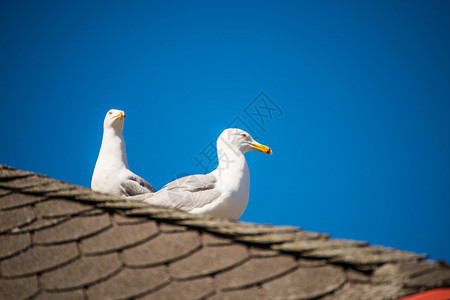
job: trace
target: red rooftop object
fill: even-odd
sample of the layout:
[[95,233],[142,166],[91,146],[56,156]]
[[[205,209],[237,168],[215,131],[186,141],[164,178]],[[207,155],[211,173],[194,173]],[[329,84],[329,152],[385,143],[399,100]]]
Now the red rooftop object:
[[439,289],[435,289],[424,292],[417,294],[398,299],[400,300],[449,300],[450,298],[450,288],[441,288]]

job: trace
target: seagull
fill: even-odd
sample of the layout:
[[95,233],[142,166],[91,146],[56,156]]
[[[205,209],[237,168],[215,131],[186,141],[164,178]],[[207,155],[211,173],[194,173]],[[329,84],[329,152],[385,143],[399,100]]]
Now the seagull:
[[102,142],[98,158],[94,170],[91,182],[91,186],[92,190],[118,196],[132,196],[147,193],[154,193],[155,189],[146,181],[129,170],[125,145],[123,134],[123,130],[125,117],[125,112],[121,110],[112,109],[107,112],[104,121],[104,128]]
[[169,183],[159,191],[153,194],[142,194],[130,199],[137,200],[142,200],[147,203],[154,205],[182,210],[194,214],[204,215],[205,214],[220,217],[230,218],[236,220],[242,215],[246,208],[248,203],[250,182],[250,175],[248,166],[244,154],[251,150],[255,150],[272,155],[272,150],[268,147],[257,142],[246,132],[240,129],[234,128],[230,128],[223,131],[220,135],[217,141],[218,166],[214,171],[208,174],[200,175],[192,175],[180,178]]

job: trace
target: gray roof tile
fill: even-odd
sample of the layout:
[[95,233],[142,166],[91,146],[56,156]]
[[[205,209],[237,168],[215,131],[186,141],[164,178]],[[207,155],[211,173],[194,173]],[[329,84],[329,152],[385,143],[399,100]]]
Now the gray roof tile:
[[[221,222],[208,222],[213,224],[211,225],[205,224],[208,231],[222,234],[227,235],[248,236],[255,235],[273,236],[276,234],[282,234],[297,233],[300,228],[290,227],[277,227],[265,225],[258,225],[247,223],[239,223],[235,221],[224,220]],[[291,237],[291,235],[288,236]]]
[[307,259],[302,257],[298,257],[297,260],[297,262],[299,266],[305,268],[322,266],[327,265],[330,263],[325,259]]
[[286,256],[282,256],[261,258],[253,258],[241,265],[226,272],[216,275],[216,283],[218,287],[224,290],[229,289],[244,288],[255,284],[264,282],[268,280],[290,271],[296,268],[297,264],[294,258],[290,256]]
[[84,237],[87,237],[104,230],[111,226],[108,213],[104,213],[103,215],[86,217],[82,216],[75,217],[59,225],[59,226],[41,230],[35,232],[33,236],[34,242],[38,244],[49,244],[65,242],[78,240]]
[[188,230],[188,228],[184,226],[181,226],[173,224],[165,223],[161,223],[160,226],[160,230],[163,232],[168,232],[166,233],[173,232],[180,232]]
[[162,266],[143,269],[124,269],[118,274],[105,281],[102,282],[87,289],[87,294],[90,299],[125,299],[142,296],[169,283],[169,277],[167,273],[166,267]]
[[21,276],[46,271],[71,261],[78,257],[79,254],[75,243],[69,243],[69,244],[46,246],[35,246],[9,259],[0,262],[0,269],[2,276],[7,277]]
[[0,197],[3,196],[7,195],[12,193],[11,190],[2,188],[0,188]]
[[82,216],[96,216],[103,215],[107,212],[105,210],[97,208],[93,208],[92,210],[87,211],[83,213],[82,212]]
[[304,231],[296,231],[298,232],[278,233],[273,233],[257,235],[253,235],[237,236],[236,240],[244,242],[252,243],[273,245],[278,244],[295,241],[296,240],[305,240],[328,239],[329,235],[308,232]]
[[48,193],[62,190],[66,189],[70,189],[72,186],[71,184],[64,182],[51,182],[51,183],[43,185],[39,185],[28,187],[21,189],[22,192],[31,193]]
[[93,192],[85,194],[83,193],[75,196],[75,200],[82,201],[80,202],[97,203],[102,203],[104,202],[117,200],[118,201],[123,201],[123,198],[115,196],[103,194],[96,192]]
[[231,224],[236,224],[236,221],[220,218],[215,218],[208,216],[204,216],[196,215],[195,214],[196,218],[188,218],[176,221],[177,224],[193,227],[205,229],[206,228],[214,229],[212,228],[222,227],[224,228],[228,226],[228,227],[233,225]]
[[207,233],[203,233],[202,235],[203,243],[206,245],[214,246],[221,245],[227,245],[232,243],[232,241],[230,239]]
[[27,195],[16,193],[11,193],[11,194],[0,197],[0,208],[1,210],[20,207],[23,206],[37,202],[41,201],[46,198],[39,196],[31,195]]
[[160,300],[187,299],[203,299],[210,294],[214,293],[213,279],[207,277],[203,278],[186,281],[174,281],[170,283],[170,284],[155,292],[138,299],[139,300]]
[[[117,214],[114,214],[113,217],[115,223],[119,225],[140,224],[138,223],[148,222],[148,220],[144,218],[138,217],[128,217]],[[176,226],[175,224],[174,226]]]
[[376,300],[397,299],[403,295],[401,290],[401,286],[397,284],[385,285],[372,285],[364,283],[346,283],[342,288],[327,296],[321,299],[324,300],[346,300],[350,299],[367,300]]
[[[314,299],[320,296],[325,295],[335,290],[345,283],[346,278],[342,268],[334,266],[321,266],[323,267],[309,268],[299,268],[293,272],[267,283],[263,285],[263,288],[270,298],[283,299]],[[310,280],[314,277],[314,281]]]
[[254,300],[258,300],[269,299],[265,297],[264,293],[260,288],[256,287],[251,287],[251,288],[236,290],[219,292],[213,296],[209,298],[206,299],[211,300],[250,300],[248,299]]
[[366,246],[367,242],[356,241],[339,239],[331,240],[327,240],[319,239],[315,240],[311,239],[307,239],[305,240],[299,240],[292,242],[284,243],[281,245],[274,245],[272,248],[289,252],[303,252],[312,251],[318,249],[322,250],[325,249],[334,249],[355,247],[359,247]]
[[121,268],[121,264],[116,253],[96,256],[86,256],[71,263],[55,270],[47,272],[41,275],[41,283],[44,289],[49,290],[61,290],[77,288],[93,284],[109,277]]
[[92,206],[73,201],[69,201],[64,199],[58,198],[53,199],[43,202],[37,203],[35,207],[38,214],[44,218],[59,217],[74,215],[82,213],[93,209]]
[[313,257],[330,257],[332,262],[351,264],[356,266],[362,270],[372,270],[379,265],[385,263],[401,261],[415,261],[426,258],[426,255],[421,255],[378,246],[378,247],[347,248],[342,248],[327,250],[328,249],[318,250],[311,252],[304,256]]
[[34,175],[34,173],[20,170],[6,166],[2,165],[0,165],[0,179],[6,180],[11,179],[12,179]]
[[232,267],[243,262],[248,256],[246,247],[239,245],[230,245],[228,246],[206,247],[185,258],[170,265],[170,273],[173,278],[179,278],[183,279],[190,278],[212,274]]
[[161,208],[150,207],[141,208],[133,209],[126,211],[126,215],[133,216],[140,216],[147,215],[159,220],[176,220],[193,219],[198,218],[197,216],[180,211]]
[[73,199],[77,196],[87,196],[92,194],[92,190],[85,188],[76,186],[72,186],[72,188],[61,190],[56,191],[52,192],[47,192],[43,194],[47,197],[54,198],[60,198]]
[[363,272],[355,270],[356,269],[353,269],[349,268],[345,270],[346,276],[348,280],[349,281],[355,283],[369,283],[373,281],[371,276]]
[[80,246],[82,252],[86,254],[94,254],[110,252],[116,250],[127,248],[134,245],[140,244],[158,234],[158,227],[154,221],[147,221],[149,222],[139,224],[118,226],[113,227],[101,233],[81,241]]
[[17,300],[30,298],[31,296],[37,294],[39,290],[38,287],[38,282],[36,276],[32,276],[30,277],[26,277],[14,279],[4,279],[0,278],[0,299],[12,299]]
[[28,248],[31,244],[30,235],[28,234],[11,234],[7,235],[1,235],[0,238],[0,259],[15,255],[16,254]]
[[[154,265],[171,262],[178,259],[182,258],[198,249],[201,246],[198,237],[198,233],[191,231],[186,232],[161,234],[155,238],[140,245],[123,251],[123,258],[125,263],[129,266],[145,266]],[[152,255],[145,255],[149,253]]]
[[405,284],[408,287],[416,287],[429,288],[433,288],[441,286],[445,286],[450,287],[450,268],[449,267],[441,269],[436,269],[430,272],[428,272],[408,280]]
[[375,270],[371,278],[372,282],[377,283],[387,283],[400,280],[405,281],[411,278],[419,276],[427,273],[439,268],[437,264],[429,262],[421,262],[415,261],[411,262],[405,261],[407,262],[391,263],[387,263]]
[[85,299],[84,295],[83,290],[79,289],[77,290],[65,292],[44,292],[39,294],[34,300],[83,300]]
[[6,211],[0,211],[0,232],[4,232],[10,230],[14,228],[28,224],[35,220],[35,215],[31,207],[24,207],[23,208],[19,208]]
[[249,252],[252,257],[265,257],[276,256],[280,254],[280,252],[278,251],[272,250],[270,249],[254,248],[253,247],[249,249]]
[[14,228],[10,231],[13,233],[26,233],[35,231],[55,226],[69,219],[71,217],[65,216],[67,217],[62,217],[47,219],[41,219],[35,220],[32,222],[26,225],[19,228]]
[[29,176],[15,179],[8,181],[0,181],[0,187],[9,188],[13,190],[17,190],[49,184],[55,182],[51,179],[40,175],[33,175]]

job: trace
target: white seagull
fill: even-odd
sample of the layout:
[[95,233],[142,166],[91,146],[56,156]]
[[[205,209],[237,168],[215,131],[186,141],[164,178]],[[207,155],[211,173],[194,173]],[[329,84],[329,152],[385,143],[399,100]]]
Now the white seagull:
[[94,170],[91,182],[91,186],[92,190],[113,195],[122,196],[132,196],[147,193],[152,193],[156,191],[149,183],[129,170],[125,145],[123,134],[123,130],[125,117],[125,112],[120,110],[112,109],[106,113],[103,128],[104,128],[102,142],[98,158]]
[[221,217],[231,218],[237,220],[244,212],[248,203],[250,180],[250,176],[248,166],[244,154],[248,151],[253,150],[257,150],[267,154],[272,154],[272,149],[257,142],[246,132],[242,130],[234,128],[223,130],[217,141],[218,167],[211,173],[204,175],[193,175],[184,177],[168,183],[164,188],[153,194],[145,194],[129,198],[135,200],[142,200],[150,204],[155,205],[182,210],[194,214],[206,214]]

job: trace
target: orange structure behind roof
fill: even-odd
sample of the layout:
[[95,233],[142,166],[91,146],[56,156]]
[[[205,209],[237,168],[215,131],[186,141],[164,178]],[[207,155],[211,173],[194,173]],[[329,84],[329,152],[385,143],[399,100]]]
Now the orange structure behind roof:
[[417,294],[409,296],[399,299],[400,300],[449,300],[450,298],[450,288],[442,288],[438,289],[435,289],[427,291]]

